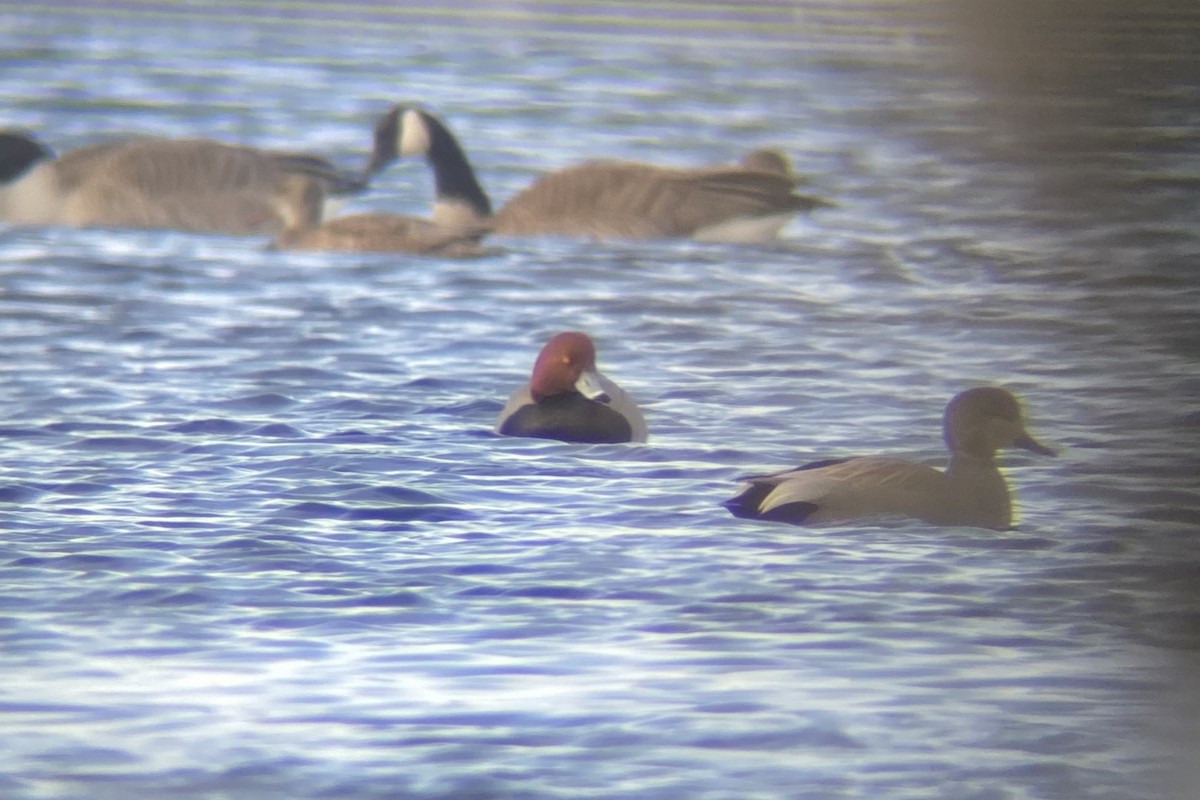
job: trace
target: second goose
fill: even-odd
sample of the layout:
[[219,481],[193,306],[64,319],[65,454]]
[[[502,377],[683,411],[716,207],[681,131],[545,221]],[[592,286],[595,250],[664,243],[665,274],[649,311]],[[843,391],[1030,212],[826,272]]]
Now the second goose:
[[375,171],[402,156],[425,156],[434,170],[436,194],[433,221],[439,224],[460,224],[468,220],[491,220],[491,232],[504,235],[556,235],[606,239],[690,238],[702,241],[753,243],[771,241],[796,214],[829,204],[821,199],[796,193],[794,176],[758,159],[747,165],[685,169],[622,161],[591,161],[546,174],[511,199],[495,213],[462,148],[445,124],[424,109],[400,105],[388,111],[377,126],[373,161],[367,171]]
[[318,225],[294,227],[284,231],[275,242],[276,248],[292,250],[367,252],[390,252],[457,257],[481,255],[484,251],[479,242],[491,229],[491,206],[458,143],[446,132],[444,136],[437,135],[443,127],[408,126],[403,133],[399,130],[398,111],[394,108],[378,119],[375,127],[372,157],[365,170],[367,177],[376,174],[397,158],[399,153],[428,153],[435,166],[436,199],[431,219],[380,212],[353,214],[329,219]]

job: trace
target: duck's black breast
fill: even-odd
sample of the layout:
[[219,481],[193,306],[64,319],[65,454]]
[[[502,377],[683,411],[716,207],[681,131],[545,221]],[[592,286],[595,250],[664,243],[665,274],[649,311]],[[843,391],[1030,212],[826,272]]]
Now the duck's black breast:
[[632,440],[632,429],[626,418],[605,404],[589,400],[575,391],[545,398],[539,403],[522,406],[504,420],[499,429],[500,434],[511,436],[552,439],[578,443],[609,443],[628,442]]

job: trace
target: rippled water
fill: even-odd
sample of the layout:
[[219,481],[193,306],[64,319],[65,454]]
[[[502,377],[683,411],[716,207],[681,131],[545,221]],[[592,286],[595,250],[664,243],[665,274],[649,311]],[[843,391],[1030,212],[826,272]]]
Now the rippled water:
[[[963,798],[1161,798],[1183,703],[1168,668],[1194,639],[1197,544],[1198,302],[1199,85],[1175,75],[1106,74],[1084,57],[1036,80],[918,36],[877,48],[852,37],[819,46],[687,36],[556,38],[551,29],[326,31],[319,24],[115,19],[23,10],[0,15],[6,123],[34,129],[61,150],[124,131],[198,135],[323,152],[349,167],[365,160],[372,117],[398,99],[426,102],[457,130],[495,199],[504,199],[542,170],[600,154],[681,164],[732,161],[750,146],[781,145],[835,208],[794,223],[778,247],[506,240],[494,256],[463,262],[395,256],[269,253],[258,240],[125,231],[0,230],[0,283],[0,795],[6,798]],[[1002,533],[900,522],[812,530],[734,520],[719,505],[743,474],[872,449],[940,462],[939,412],[954,391],[982,381],[1011,386],[1025,398],[1035,435],[1062,448],[1057,460],[1016,453],[1006,461],[1021,513],[1019,529]],[[647,446],[581,446],[492,436],[493,418],[549,333],[570,327],[593,333],[604,369],[640,400],[652,431]],[[354,208],[427,210],[431,178],[418,163],[394,166]]]

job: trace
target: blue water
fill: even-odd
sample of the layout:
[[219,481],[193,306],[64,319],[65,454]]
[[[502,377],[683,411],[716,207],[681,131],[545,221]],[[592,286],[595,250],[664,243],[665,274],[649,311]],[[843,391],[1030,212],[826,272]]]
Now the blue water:
[[[732,161],[754,145],[781,146],[835,207],[794,223],[777,247],[497,239],[497,253],[478,260],[269,252],[260,240],[135,231],[0,230],[0,798],[526,798],[976,800],[1195,797],[1195,783],[1172,762],[1191,757],[1195,627],[1200,408],[1198,84],[1175,75],[1104,74],[1100,57],[1030,86],[933,38],[898,36],[892,48],[837,37],[814,47],[707,34],[557,38],[550,28],[329,30],[314,24],[85,17],[28,7],[0,13],[0,85],[8,124],[34,129],[60,150],[125,132],[204,136],[324,153],[347,167],[365,161],[372,118],[397,100],[423,101],[456,129],[495,200],[503,200],[543,170],[597,155],[684,164]],[[940,410],[954,392],[980,382],[1008,385],[1024,397],[1034,435],[1060,448],[1059,458],[1007,455],[1021,523],[1010,533],[874,521],[815,531],[733,519],[720,506],[743,474],[872,450],[941,463]],[[492,436],[493,419],[549,334],[566,328],[591,332],[604,370],[640,401],[652,431],[649,444],[584,446]],[[432,189],[424,164],[400,163],[349,208],[426,212]]]

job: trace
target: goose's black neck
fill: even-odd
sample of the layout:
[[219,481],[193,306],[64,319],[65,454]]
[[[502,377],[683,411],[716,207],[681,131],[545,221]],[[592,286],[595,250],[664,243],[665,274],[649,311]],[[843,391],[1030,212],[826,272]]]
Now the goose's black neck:
[[478,181],[474,171],[465,153],[453,135],[440,121],[430,115],[422,113],[429,139],[428,159],[434,171],[436,196],[439,201],[460,202],[468,205],[481,217],[490,217],[492,213],[490,200]]
[[21,133],[9,132],[0,132],[0,183],[6,183],[19,177],[39,161],[55,158],[53,152],[31,137]]

